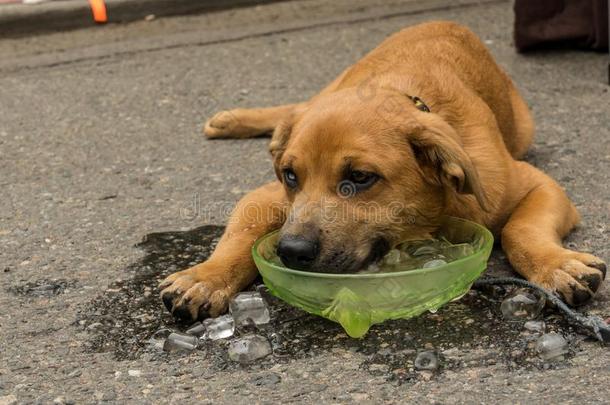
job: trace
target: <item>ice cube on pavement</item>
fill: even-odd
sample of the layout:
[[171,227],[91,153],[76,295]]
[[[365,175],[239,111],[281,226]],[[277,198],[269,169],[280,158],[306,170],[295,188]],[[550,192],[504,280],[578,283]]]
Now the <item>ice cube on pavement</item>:
[[563,360],[564,356],[568,351],[568,343],[564,337],[559,334],[555,333],[549,333],[541,336],[537,341],[536,346],[536,350],[539,356],[544,360]]
[[164,343],[163,350],[167,352],[186,351],[191,351],[197,348],[199,339],[195,336],[184,333],[178,332],[172,332],[167,338]]
[[234,318],[230,315],[224,315],[216,318],[209,318],[203,321],[203,325],[206,331],[203,336],[211,340],[216,340],[230,337],[234,334],[235,326]]
[[541,312],[545,305],[546,301],[544,295],[532,289],[520,288],[513,291],[501,304],[501,311],[505,319],[514,320],[531,320],[536,318]]
[[200,337],[205,333],[205,327],[201,322],[197,322],[192,325],[186,331],[187,334],[195,336]]
[[435,352],[429,351],[425,351],[418,353],[414,362],[415,369],[420,370],[436,370],[439,365],[438,357]]
[[161,328],[153,333],[153,335],[149,338],[148,343],[154,348],[158,350],[163,350],[164,345],[165,341],[169,335],[173,332],[171,329],[165,328]]
[[228,353],[230,359],[240,363],[250,363],[256,360],[264,357],[268,355],[272,352],[271,346],[267,338],[254,334],[249,334],[233,341],[229,344]]
[[234,320],[236,325],[248,324],[247,319],[250,318],[256,325],[265,324],[270,321],[270,315],[266,304],[260,293],[256,291],[251,292],[243,292],[236,295],[229,303],[229,310]]
[[435,260],[431,260],[424,263],[422,267],[425,268],[432,268],[441,266],[446,264],[448,263],[444,260],[440,259],[433,259]]

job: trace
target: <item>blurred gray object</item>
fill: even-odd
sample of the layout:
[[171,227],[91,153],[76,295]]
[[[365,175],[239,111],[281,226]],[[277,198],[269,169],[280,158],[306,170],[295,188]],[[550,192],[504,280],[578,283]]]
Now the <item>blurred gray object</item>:
[[545,47],[561,47],[565,46],[598,50],[607,50],[609,39],[608,27],[609,23],[608,10],[608,0],[516,0],[514,5],[515,13],[515,44],[519,51]]

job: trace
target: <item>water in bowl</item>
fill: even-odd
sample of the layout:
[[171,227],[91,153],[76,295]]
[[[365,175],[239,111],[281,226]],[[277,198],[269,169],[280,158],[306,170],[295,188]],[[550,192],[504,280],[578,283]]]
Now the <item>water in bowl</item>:
[[[404,271],[417,269],[438,267],[473,254],[475,250],[473,246],[469,243],[459,243],[455,244],[450,242],[446,239],[442,237],[438,239],[415,240],[401,243],[391,250],[379,261],[369,265],[357,273],[365,274]],[[272,263],[282,266],[281,260],[274,254],[268,258]]]
[[454,244],[443,238],[437,239],[418,240],[405,242],[400,244],[386,254],[379,262],[371,264],[360,273],[373,273],[403,271],[424,268],[430,268],[437,267],[473,254],[474,250],[473,246],[468,243],[464,243]]

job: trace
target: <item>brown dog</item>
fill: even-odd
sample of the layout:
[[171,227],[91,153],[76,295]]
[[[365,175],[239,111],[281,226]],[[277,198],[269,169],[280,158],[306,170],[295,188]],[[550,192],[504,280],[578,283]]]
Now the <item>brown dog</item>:
[[260,109],[240,109],[220,112],[207,122],[204,130],[207,137],[250,137],[273,132],[270,148],[278,180],[248,194],[239,203],[216,250],[206,262],[171,275],[161,284],[163,301],[174,315],[189,319],[217,316],[227,309],[228,299],[252,282],[257,273],[250,251],[254,240],[273,229],[282,228],[278,253],[287,266],[312,271],[354,272],[383,256],[397,241],[425,238],[438,227],[440,217],[445,214],[476,220],[501,237],[503,247],[514,268],[527,279],[560,294],[568,304],[580,305],[592,297],[605,277],[606,265],[598,257],[562,248],[561,239],[579,222],[579,215],[558,183],[527,163],[519,160],[532,142],[534,127],[528,108],[506,74],[497,65],[476,36],[466,28],[447,22],[434,22],[407,28],[392,36],[341,75],[315,97],[305,103]]

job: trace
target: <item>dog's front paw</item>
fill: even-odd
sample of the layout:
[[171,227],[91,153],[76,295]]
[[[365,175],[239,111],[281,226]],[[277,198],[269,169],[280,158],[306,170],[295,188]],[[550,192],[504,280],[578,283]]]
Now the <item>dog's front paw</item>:
[[175,317],[185,320],[199,320],[209,317],[215,317],[225,312],[231,295],[229,285],[218,270],[208,261],[188,269],[172,274],[158,285],[161,290],[160,297],[167,308]]
[[606,272],[606,265],[601,259],[589,254],[576,252],[564,249],[559,252],[546,258],[546,262],[540,265],[536,274],[529,280],[559,294],[565,302],[571,305],[576,306],[587,303],[597,291],[605,278]]
[[238,117],[239,113],[236,109],[229,111],[221,111],[217,113],[205,123],[203,133],[209,138],[221,138],[234,136],[235,137],[241,136],[244,129],[242,127],[239,123]]

